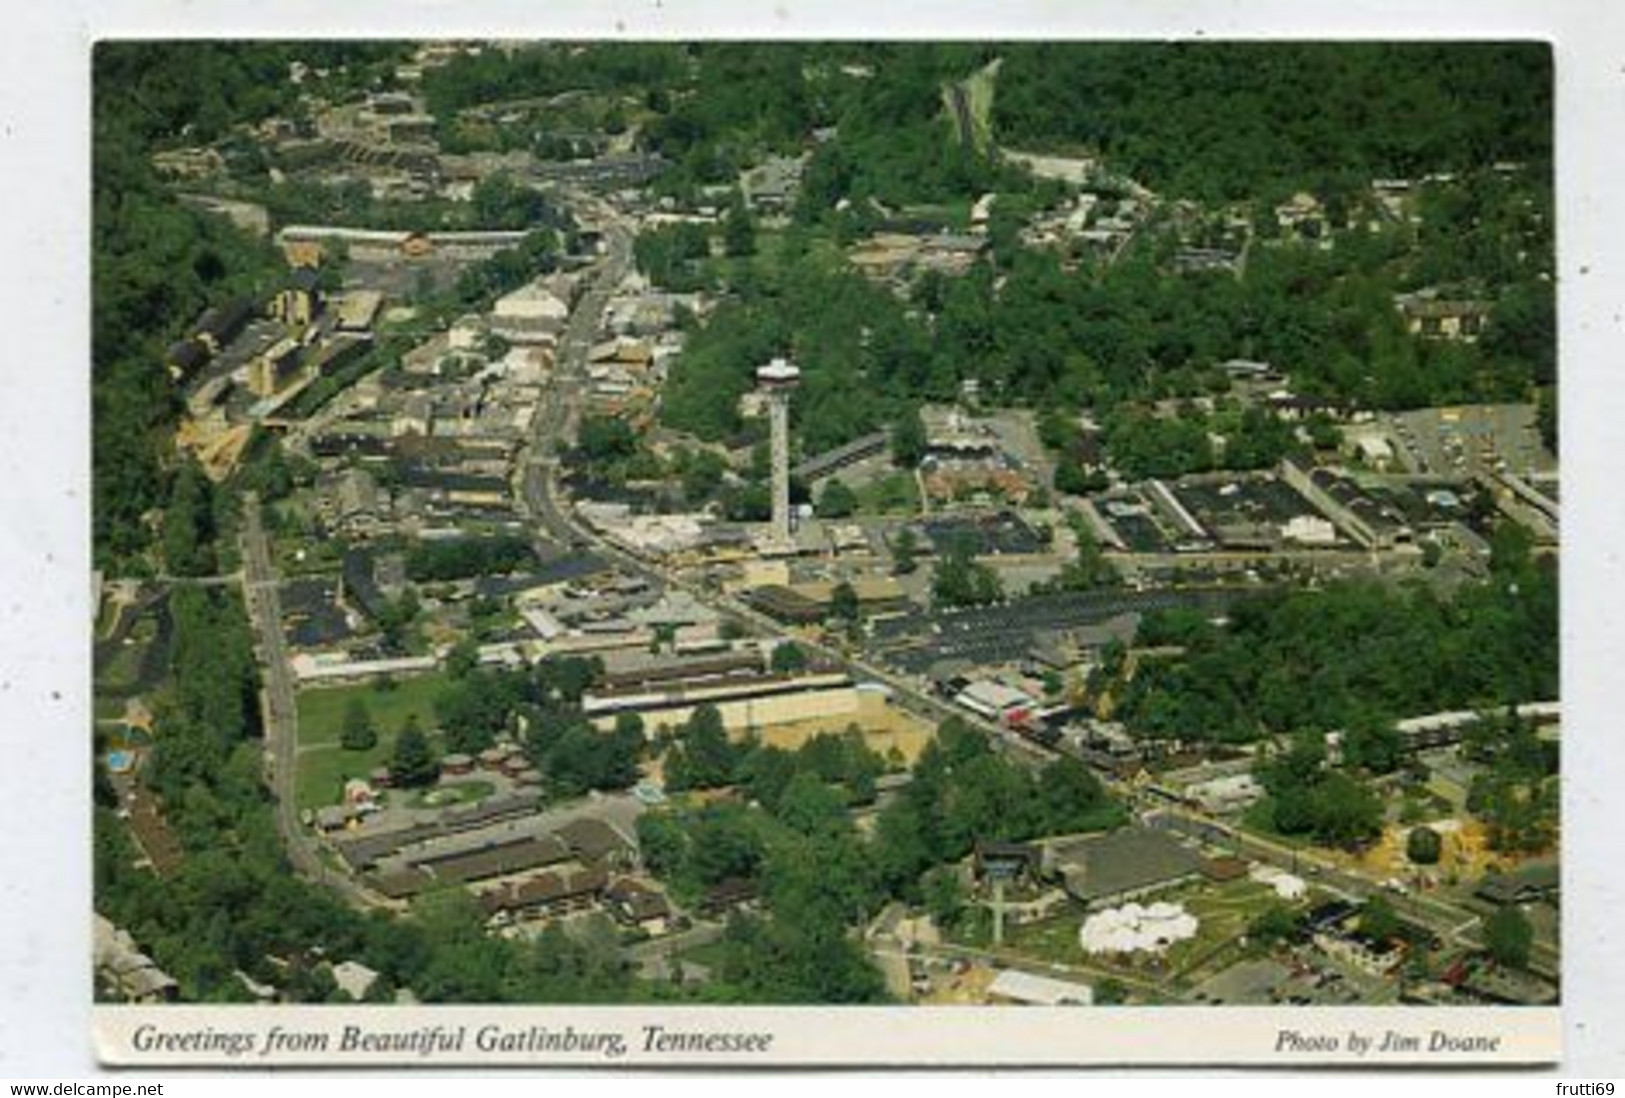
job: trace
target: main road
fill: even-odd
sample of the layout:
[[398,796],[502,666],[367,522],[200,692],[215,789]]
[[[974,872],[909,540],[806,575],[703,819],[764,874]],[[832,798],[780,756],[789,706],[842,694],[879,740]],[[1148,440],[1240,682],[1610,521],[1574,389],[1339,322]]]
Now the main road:
[[298,819],[295,784],[297,743],[297,706],[281,619],[279,586],[262,520],[258,494],[248,491],[242,498],[243,591],[250,620],[256,634],[262,678],[262,712],[264,733],[270,758],[271,786],[276,804],[276,822],[290,861],[300,875],[333,889],[357,907],[373,906],[377,900],[348,875],[334,870],[322,861],[310,831]]

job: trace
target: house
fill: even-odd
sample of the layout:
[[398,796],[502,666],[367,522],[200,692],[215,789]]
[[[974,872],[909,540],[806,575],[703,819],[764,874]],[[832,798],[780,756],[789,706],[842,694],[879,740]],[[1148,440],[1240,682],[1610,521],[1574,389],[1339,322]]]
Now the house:
[[289,285],[277,293],[273,299],[270,308],[271,314],[286,324],[301,326],[310,324],[321,309],[320,278],[316,268],[297,267],[291,272]]
[[1299,514],[1294,516],[1279,527],[1279,534],[1283,541],[1309,546],[1330,546],[1335,544],[1337,540],[1336,528],[1331,521],[1316,515]]
[[999,972],[986,991],[989,1003],[1035,1006],[1088,1006],[1093,1004],[1093,992],[1090,986],[1038,975],[1014,969],[1006,969]]
[[139,949],[128,931],[116,927],[109,919],[97,913],[93,925],[93,958],[99,986],[107,995],[132,1003],[144,1004],[172,1001],[180,988],[177,982],[157,966],[151,958]]
[[166,352],[165,361],[172,380],[182,381],[196,373],[209,361],[210,353],[208,346],[198,338],[188,338],[170,345]]
[[1329,929],[1316,932],[1312,937],[1313,943],[1329,956],[1368,974],[1378,976],[1391,972],[1403,960],[1406,950],[1404,944],[1393,939],[1377,940],[1357,932]]
[[541,282],[534,281],[496,300],[490,316],[490,329],[493,334],[516,344],[526,344],[552,341],[563,328],[569,314],[569,307]]
[[[835,584],[827,581],[808,581],[801,583],[763,585],[750,592],[749,601],[764,612],[784,621],[807,623],[824,620],[832,613]],[[856,597],[862,614],[867,615],[895,612],[907,608],[907,597],[900,584],[891,576],[864,576],[848,581]]]
[[1060,877],[1068,894],[1091,909],[1110,906],[1199,878],[1203,860],[1194,852],[1163,831],[1131,825],[1108,834],[1051,843],[1045,851],[1049,870]]
[[702,897],[699,906],[699,912],[703,917],[714,918],[737,908],[743,908],[753,904],[759,893],[758,885],[753,879],[733,877],[725,879],[712,886]]
[[376,983],[380,974],[367,966],[355,961],[345,961],[331,966],[331,974],[338,989],[357,1002],[363,1001]]
[[583,863],[602,863],[617,868],[630,868],[636,860],[636,849],[619,831],[603,821],[588,817],[579,817],[555,830],[554,834],[567,845],[575,856]]
[[353,822],[360,818],[360,813],[356,805],[346,804],[323,806],[315,811],[313,821],[317,830],[325,834],[345,830]]
[[1539,863],[1523,867],[1511,873],[1486,875],[1475,888],[1474,895],[1497,906],[1520,905],[1543,901],[1556,901],[1560,894],[1561,880],[1559,866],[1554,863]]
[[373,787],[364,779],[352,778],[346,781],[343,788],[343,800],[346,805],[350,805],[361,811],[370,811],[376,808],[377,794]]
[[1202,862],[1201,870],[1203,877],[1211,882],[1222,883],[1238,880],[1248,877],[1250,869],[1249,863],[1241,858],[1227,856],[1207,859]]
[[211,355],[217,354],[240,334],[254,314],[253,304],[247,298],[235,298],[221,306],[208,308],[196,322],[194,336],[205,344]]
[[248,388],[257,396],[270,397],[285,385],[297,371],[302,357],[303,347],[299,342],[290,338],[280,339],[251,362],[249,371]]
[[791,209],[799,193],[806,160],[801,157],[770,156],[759,165],[741,174],[739,182],[742,194],[752,209],[760,213],[782,213]]
[[1001,879],[1007,881],[1029,879],[1038,875],[1042,865],[1042,851],[1032,844],[985,840],[977,840],[973,853],[973,867],[978,879]]
[[435,403],[431,396],[425,393],[414,393],[403,402],[401,409],[391,421],[391,435],[398,438],[414,435],[421,437],[426,437],[432,434],[435,417]]
[[1492,311],[1488,302],[1472,299],[1449,299],[1438,296],[1438,290],[1426,290],[1412,294],[1396,296],[1395,302],[1410,333],[1424,338],[1469,342],[1477,341]]
[[382,304],[383,296],[380,291],[359,289],[347,292],[336,302],[335,317],[335,329],[340,332],[362,333],[372,329]]
[[1299,192],[1286,201],[1277,205],[1274,210],[1277,224],[1282,231],[1293,232],[1306,237],[1318,238],[1324,233],[1327,223],[1324,207],[1317,198],[1306,192]]
[[973,712],[988,719],[1008,724],[1024,719],[1036,705],[1036,701],[1023,691],[1000,682],[983,679],[971,683],[958,693],[954,701]]
[[1027,655],[1041,674],[1043,670],[1063,671],[1082,665],[1095,663],[1107,647],[1114,643],[1126,646],[1132,644],[1142,619],[1142,614],[1132,611],[1116,615],[1102,622],[1064,629],[1035,630]]
[[607,884],[607,870],[600,865],[543,872],[520,881],[511,881],[478,894],[477,900],[483,912],[494,922],[501,924],[523,919],[554,917],[588,909],[595,905]]
[[633,878],[623,877],[611,882],[603,895],[611,914],[624,924],[644,931],[655,936],[667,933],[673,913],[669,902],[663,893]]
[[1257,802],[1264,794],[1264,789],[1250,772],[1215,778],[1189,786],[1184,792],[1186,797],[1195,803],[1204,811],[1211,814],[1226,814],[1240,811]]
[[882,454],[888,445],[890,435],[885,431],[876,431],[804,460],[792,469],[793,474],[809,484],[813,483],[859,461]]

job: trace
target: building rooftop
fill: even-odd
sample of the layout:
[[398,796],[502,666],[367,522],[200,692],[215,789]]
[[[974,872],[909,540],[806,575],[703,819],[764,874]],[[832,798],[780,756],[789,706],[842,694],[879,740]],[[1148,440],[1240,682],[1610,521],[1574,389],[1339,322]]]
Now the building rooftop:
[[1147,828],[1130,826],[1105,835],[1057,843],[1050,847],[1052,863],[1065,879],[1068,891],[1081,900],[1088,902],[1171,883],[1199,872],[1203,863],[1199,856],[1165,833]]
[[1037,975],[1016,969],[1002,970],[988,988],[988,996],[1029,1005],[1050,1006],[1077,1005],[1093,1005],[1093,991],[1089,986]]

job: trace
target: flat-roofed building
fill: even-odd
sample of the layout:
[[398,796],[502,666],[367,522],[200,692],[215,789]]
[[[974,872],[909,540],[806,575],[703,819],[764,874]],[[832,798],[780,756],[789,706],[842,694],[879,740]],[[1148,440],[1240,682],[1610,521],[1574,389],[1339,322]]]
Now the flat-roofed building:
[[1067,893],[1090,908],[1104,907],[1147,895],[1200,877],[1203,863],[1200,856],[1163,831],[1131,825],[1105,835],[1049,843],[1046,852],[1049,868],[1061,877]]
[[300,365],[303,349],[300,343],[292,339],[285,338],[275,343],[252,361],[249,368],[248,388],[259,397],[270,397],[292,380]]

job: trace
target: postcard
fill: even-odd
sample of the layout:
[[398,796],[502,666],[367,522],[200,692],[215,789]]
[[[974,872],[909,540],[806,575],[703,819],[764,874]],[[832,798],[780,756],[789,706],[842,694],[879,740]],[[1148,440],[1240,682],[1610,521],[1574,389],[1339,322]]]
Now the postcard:
[[107,1065],[1519,1065],[1557,1061],[1562,1039],[1558,396],[1552,47],[1532,41],[333,40],[104,39],[93,49],[92,319],[95,1045]]

